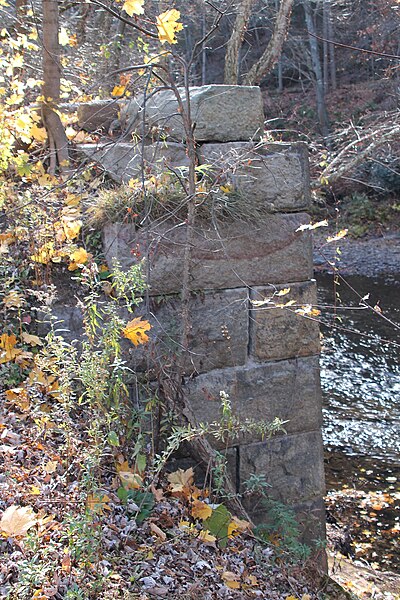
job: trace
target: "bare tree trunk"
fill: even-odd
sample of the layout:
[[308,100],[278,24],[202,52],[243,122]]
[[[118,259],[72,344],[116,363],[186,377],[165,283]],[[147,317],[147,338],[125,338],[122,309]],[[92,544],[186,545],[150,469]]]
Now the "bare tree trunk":
[[245,79],[245,85],[258,85],[261,81],[272,69],[280,56],[290,23],[290,16],[294,0],[281,0],[280,7],[278,12],[272,37],[266,49],[261,57],[250,70]]
[[232,33],[227,45],[225,60],[224,83],[234,85],[238,83],[239,70],[240,66],[240,50],[245,32],[247,28],[248,23],[251,13],[251,9],[253,4],[253,0],[240,0],[238,5],[236,18]]
[[[332,90],[336,90],[337,88],[336,68],[335,47],[333,43],[329,43],[328,47],[329,47],[330,70],[330,74],[331,86]],[[328,5],[329,14],[328,15],[328,39],[333,40],[334,33],[333,32],[332,15],[331,6],[331,2]]]
[[[278,73],[278,84],[277,88],[279,93],[282,93],[283,89],[283,83],[282,62],[282,53],[280,53],[277,65]],[[278,13],[279,5],[279,0],[275,0],[275,8]]]
[[[206,48],[205,44],[202,45],[201,54],[201,85],[205,85],[206,83],[207,67],[207,57]],[[202,17],[202,37],[204,38],[206,34],[206,11],[204,7],[204,11]]]
[[42,116],[48,135],[50,151],[50,162],[49,173],[54,174],[58,165],[60,172],[67,172],[69,160],[68,151],[68,141],[60,117],[56,111],[60,95],[60,79],[61,75],[60,60],[60,50],[58,38],[59,21],[58,6],[57,0],[42,0],[43,20],[43,91]]
[[329,0],[323,0],[323,35],[322,33],[323,41],[323,75],[324,89],[325,95],[328,91],[329,85],[329,58],[328,35],[329,6]]
[[324,90],[324,85],[320,59],[315,26],[311,6],[308,0],[303,0],[303,6],[305,14],[305,19],[309,35],[309,42],[312,62],[315,79],[316,98],[318,118],[322,134],[324,138],[328,138],[329,132],[328,117],[326,109]]

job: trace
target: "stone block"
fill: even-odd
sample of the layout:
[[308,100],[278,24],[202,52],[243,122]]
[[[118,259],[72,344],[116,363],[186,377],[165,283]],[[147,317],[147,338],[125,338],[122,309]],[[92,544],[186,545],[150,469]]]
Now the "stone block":
[[[263,124],[264,120],[262,94],[259,87],[251,86],[209,85],[200,87],[190,87],[191,114],[196,141],[229,141],[259,139],[263,132]],[[145,105],[145,118],[147,130],[156,127],[159,131],[167,134],[170,139],[178,141],[185,140],[185,133],[175,94],[172,90],[163,90],[148,98]],[[135,129],[142,135],[143,111],[135,99],[126,104],[122,111],[122,120],[126,125],[128,134]],[[177,88],[183,99],[183,103],[186,107],[185,92],[184,88]]]
[[[79,144],[78,151],[86,157],[100,165],[108,174],[114,180],[119,183],[128,183],[131,178],[136,179],[141,177],[142,166],[143,167],[147,177],[151,174],[158,174],[164,172],[168,172],[168,167],[176,168],[188,166],[189,163],[185,148],[182,144],[172,143],[147,145],[142,149],[141,145],[132,143],[118,142],[119,143],[95,144]],[[141,157],[143,154],[143,161]]]
[[[194,232],[190,270],[191,270],[190,290],[199,290],[232,288],[289,282],[304,281],[311,278],[313,273],[311,239],[308,231],[296,231],[300,225],[309,222],[309,216],[303,213],[285,214],[272,214],[262,223],[258,225],[244,224],[240,222],[223,223],[216,228],[209,224],[198,225]],[[134,225],[117,223],[105,227],[103,231],[103,247],[107,262],[111,267],[113,258],[117,259],[125,270],[137,260],[132,254],[131,249],[140,249],[141,256],[148,257],[150,278],[150,294],[155,295],[181,292],[183,274],[186,233],[185,224],[165,223],[161,225],[150,225],[148,229],[135,231]]]
[[[250,312],[250,354],[256,361],[275,360],[318,354],[320,350],[319,333],[319,325],[315,318],[309,318],[295,312],[305,306],[310,305],[315,307],[317,303],[317,295],[316,282],[314,280],[284,285],[261,287],[255,287],[251,289],[251,299],[253,303]],[[282,296],[277,295],[286,288],[291,290],[286,295]],[[254,302],[264,302],[269,302],[258,307]],[[296,304],[285,307],[284,305],[291,302]],[[283,306],[282,308],[274,308],[278,305]]]
[[252,473],[265,475],[266,480],[271,486],[268,492],[269,497],[287,504],[299,504],[324,495],[325,489],[322,436],[320,430],[274,437],[268,441],[240,446],[240,464],[239,468],[241,486],[247,480]]
[[[247,357],[248,335],[248,290],[244,288],[231,290],[193,294],[190,301],[191,328],[189,339],[189,353],[185,360],[185,374],[190,375],[224,367],[245,364]],[[149,335],[149,342],[143,346],[135,347],[129,343],[124,344],[125,351],[123,357],[135,372],[146,370],[151,378],[152,371],[159,369],[161,365],[166,366],[175,363],[181,351],[182,322],[180,296],[150,297],[147,313],[143,304],[135,312],[135,316],[143,315],[152,325]],[[133,316],[123,315],[127,320]]]
[[308,209],[310,205],[310,182],[307,149],[305,144],[299,143],[292,144],[282,143],[272,143],[232,142],[221,144],[211,143],[202,145],[199,151],[199,163],[212,166],[209,175],[217,175],[219,183],[230,186],[232,190],[246,199],[257,209],[270,212],[285,211],[299,211]]
[[[240,367],[221,369],[206,373],[187,381],[185,389],[198,422],[219,422],[221,413],[220,391],[224,391],[229,395],[233,413],[243,421],[248,418],[259,423],[272,421],[277,417],[286,422],[284,426],[288,433],[317,430],[322,424],[321,405],[321,395],[318,357],[305,358],[265,363],[260,365],[250,364]],[[254,433],[247,433],[240,436],[239,443],[248,443],[261,440],[261,436]],[[238,439],[230,439],[228,445],[232,446],[238,443]],[[225,446],[212,441],[213,445]]]
[[108,132],[113,121],[117,120],[121,106],[119,101],[115,100],[101,100],[79,104],[77,112],[78,120],[78,124],[80,128],[90,132]]
[[118,183],[127,182],[132,178],[139,178],[142,166],[141,151],[141,146],[137,144],[109,142],[105,144],[80,144],[77,149],[79,154],[101,166],[113,180]]

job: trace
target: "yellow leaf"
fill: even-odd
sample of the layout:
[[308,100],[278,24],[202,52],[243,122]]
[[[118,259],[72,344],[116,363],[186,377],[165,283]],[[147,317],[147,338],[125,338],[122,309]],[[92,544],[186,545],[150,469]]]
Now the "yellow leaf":
[[135,346],[146,343],[149,339],[147,334],[145,332],[151,329],[151,324],[147,320],[143,320],[139,317],[140,318],[135,318],[131,321],[127,323],[126,327],[124,328],[122,332],[125,337],[132,341]]
[[213,535],[210,534],[208,530],[203,530],[199,532],[198,539],[206,543],[213,544],[216,542],[217,538]]
[[293,596],[294,595],[290,595],[288,596],[287,596],[285,600],[298,600],[298,598]]
[[211,507],[207,504],[206,503],[199,500],[194,500],[192,507],[191,513],[193,517],[199,519],[204,520],[211,516],[211,515],[213,511]]
[[82,226],[82,220],[72,220],[67,217],[63,217],[61,222],[65,235],[68,240],[72,240],[76,238],[79,234]]
[[348,229],[342,229],[344,230],[340,230],[335,236],[329,237],[326,240],[326,242],[331,243],[329,242],[337,241],[343,238],[347,235],[348,231]]
[[15,505],[11,505],[4,513],[0,521],[0,531],[10,537],[23,537],[31,527],[35,525],[37,521],[36,516],[31,507],[19,507]]
[[232,186],[228,185],[222,185],[221,184],[220,189],[223,193],[228,194],[232,192],[233,190]]
[[300,226],[296,229],[296,232],[300,231],[309,230],[313,230],[320,227],[327,227],[328,225],[328,220],[324,220],[313,224],[304,224]]
[[23,332],[21,336],[22,340],[26,343],[33,346],[42,346],[43,344],[42,340],[37,336],[36,335],[32,335],[26,332]]
[[121,85],[115,85],[111,93],[111,95],[115,97],[117,96],[121,96],[124,94],[126,87],[127,86]]
[[234,516],[228,525],[228,531],[227,533],[229,538],[231,538],[249,529],[250,529],[250,523],[244,520],[242,520]]
[[47,265],[51,260],[55,252],[54,246],[54,242],[50,241],[44,244],[39,248],[38,252],[30,257],[33,262],[37,262],[41,264]]
[[30,489],[31,491],[30,493],[33,495],[40,495],[41,493],[41,491],[39,487],[32,485]]
[[44,127],[40,128],[35,124],[31,127],[30,134],[36,141],[37,141],[41,143],[45,141],[47,138],[47,133],[45,128]]
[[61,27],[59,33],[58,40],[60,45],[63,46],[67,46],[69,43],[70,37],[67,30],[63,27]]
[[175,472],[172,473],[167,476],[167,480],[169,481],[170,485],[169,487],[172,492],[176,492],[181,491],[186,487],[193,483],[194,473],[193,469],[191,467],[185,471],[183,469],[179,469]]
[[15,348],[17,341],[15,335],[9,335],[5,333],[0,336],[0,364],[4,364],[4,363],[12,361],[17,356],[21,353],[21,350]]
[[166,42],[170,44],[174,44],[178,42],[175,36],[176,32],[177,32],[183,29],[183,24],[177,22],[180,17],[180,12],[175,9],[171,9],[159,15],[156,20],[156,23],[158,31],[158,37],[162,44]]
[[88,509],[96,514],[103,514],[105,510],[111,510],[109,506],[110,498],[106,495],[101,496],[94,494],[89,494],[87,498],[86,505]]
[[285,288],[279,291],[276,295],[279,296],[284,296],[288,294],[290,292],[291,288],[289,287],[290,288]]
[[226,586],[230,588],[231,589],[241,589],[240,576],[230,571],[226,571],[222,573],[222,578]]
[[91,254],[87,253],[85,249],[79,248],[73,252],[70,256],[71,261],[68,267],[68,270],[73,271],[77,269],[78,267],[82,267],[92,256]]
[[138,15],[144,14],[144,0],[126,0],[123,5],[123,9],[129,16]]
[[312,317],[316,317],[320,315],[321,311],[317,309],[312,307],[312,305],[305,305],[295,311],[298,314],[303,316]]

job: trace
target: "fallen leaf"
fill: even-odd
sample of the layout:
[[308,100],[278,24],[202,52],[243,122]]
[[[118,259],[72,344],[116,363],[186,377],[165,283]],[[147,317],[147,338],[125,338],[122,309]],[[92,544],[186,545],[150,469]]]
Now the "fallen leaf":
[[24,536],[30,528],[36,524],[37,520],[36,516],[31,507],[20,507],[16,505],[12,505],[6,509],[0,521],[0,531],[10,537],[17,537]]
[[42,340],[37,336],[36,335],[32,335],[26,332],[22,332],[21,337],[24,342],[30,345],[35,346],[42,346],[43,344]]
[[165,541],[167,537],[165,533],[154,523],[151,522],[150,525],[150,529],[157,537],[163,541]]
[[199,500],[194,500],[191,511],[192,516],[195,518],[203,520],[203,521],[209,517],[210,517],[213,511],[210,505],[206,504],[206,503]]
[[110,498],[106,495],[101,496],[96,494],[89,494],[86,501],[86,505],[88,509],[92,512],[96,514],[103,514],[105,510],[111,510],[109,506]]
[[44,466],[44,470],[49,474],[51,474],[55,472],[57,468],[58,464],[58,461],[48,461],[46,465]]
[[231,589],[241,589],[240,576],[230,571],[224,571],[221,576],[226,586],[230,588]]
[[71,556],[68,551],[64,554],[62,561],[61,562],[61,567],[63,572],[67,574],[69,574],[71,570]]
[[170,484],[170,490],[173,492],[177,492],[182,491],[185,487],[189,486],[193,483],[194,473],[193,469],[191,467],[185,471],[183,469],[179,469],[176,471],[168,475],[167,478]]

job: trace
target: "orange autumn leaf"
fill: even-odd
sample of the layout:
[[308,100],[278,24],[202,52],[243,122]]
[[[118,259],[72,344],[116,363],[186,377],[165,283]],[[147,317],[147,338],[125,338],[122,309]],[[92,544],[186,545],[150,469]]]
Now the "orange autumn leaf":
[[207,504],[206,503],[199,500],[194,500],[192,507],[191,513],[193,517],[199,519],[204,520],[211,516],[212,512],[212,508]]
[[131,321],[127,323],[126,327],[124,328],[122,332],[125,337],[132,341],[135,346],[146,343],[149,340],[148,336],[145,332],[151,329],[151,324],[147,320],[143,320],[139,317],[140,318],[135,318]]
[[111,510],[109,506],[110,498],[106,495],[89,494],[87,498],[86,505],[89,510],[94,513],[100,515],[104,513],[104,510]]
[[3,363],[9,362],[15,359],[22,351],[15,348],[17,342],[15,334],[9,335],[5,333],[0,336],[0,364],[5,364]]

